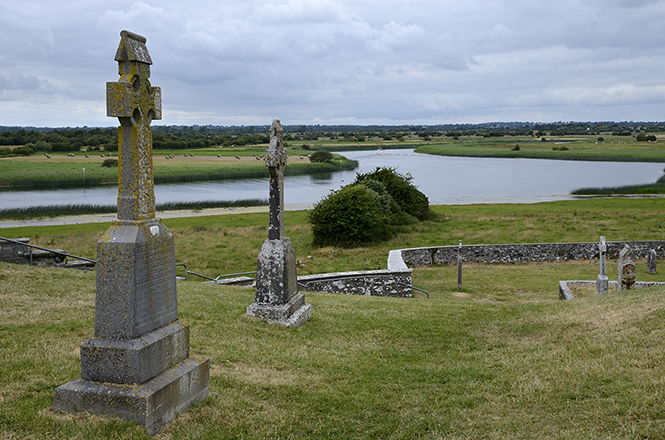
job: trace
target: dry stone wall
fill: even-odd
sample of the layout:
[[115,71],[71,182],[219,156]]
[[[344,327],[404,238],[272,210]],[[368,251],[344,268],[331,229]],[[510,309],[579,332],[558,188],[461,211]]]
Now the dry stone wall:
[[346,272],[300,276],[298,278],[298,283],[302,289],[308,291],[338,293],[361,295],[407,297],[412,297],[412,269],[403,270],[382,270]]
[[[599,258],[598,243],[594,242],[586,243],[556,243],[522,244],[472,245],[462,245],[462,258],[464,262],[503,263],[537,261],[555,261],[564,260],[595,259]],[[403,249],[400,251],[403,262],[409,267],[434,264],[451,264],[457,262],[458,246],[444,246],[440,247]],[[628,243],[636,258],[646,258],[653,248],[659,258],[665,257],[665,240],[649,241],[607,242],[607,257],[616,259],[624,246]]]

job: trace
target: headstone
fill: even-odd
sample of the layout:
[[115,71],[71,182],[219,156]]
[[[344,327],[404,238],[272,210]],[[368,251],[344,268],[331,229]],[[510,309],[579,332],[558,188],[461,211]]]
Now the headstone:
[[631,290],[636,280],[636,266],[631,257],[632,252],[627,244],[620,252],[618,262],[618,291]]
[[305,303],[305,296],[298,292],[295,251],[289,239],[285,237],[284,218],[284,168],[287,162],[287,154],[283,144],[283,130],[279,120],[273,120],[270,130],[270,143],[265,155],[265,162],[269,169],[270,175],[269,210],[269,221],[268,238],[264,243],[259,254],[256,279],[255,302],[247,308],[247,315],[265,319],[269,322],[281,324],[291,328],[296,328],[311,318],[311,305]]
[[596,283],[596,295],[602,295],[608,293],[609,287],[609,282],[608,278],[606,274],[606,259],[607,249],[605,237],[601,235],[599,243],[599,252],[600,268]]
[[656,267],[656,262],[657,254],[655,250],[651,249],[648,255],[647,260],[647,272],[651,274],[655,274],[657,270]]
[[81,377],[54,390],[53,410],[70,413],[79,412],[114,416],[138,422],[152,435],[192,404],[208,396],[209,359],[189,355],[189,326],[178,319],[175,268],[175,250],[173,237],[161,220],[155,217],[155,204],[152,159],[152,131],[150,124],[153,119],[161,119],[161,92],[159,87],[152,87],[149,81],[151,60],[143,37],[124,30],[115,59],[119,64],[120,81],[107,83],[107,115],[119,119],[118,217],[97,243],[97,271],[95,317],[95,336],[81,344]]

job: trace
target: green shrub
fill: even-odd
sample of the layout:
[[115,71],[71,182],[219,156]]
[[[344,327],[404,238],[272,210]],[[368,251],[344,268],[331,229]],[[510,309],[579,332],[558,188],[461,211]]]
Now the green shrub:
[[429,203],[428,199],[412,182],[413,178],[410,174],[404,175],[397,173],[396,169],[387,167],[377,167],[372,173],[357,173],[356,179],[352,184],[361,184],[369,180],[374,180],[382,183],[387,191],[401,209],[404,212],[423,221],[429,214]]
[[520,150],[520,146],[516,144],[512,149],[512,151],[518,151]]
[[328,245],[344,247],[352,247],[389,238],[389,225],[379,195],[374,191],[362,185],[349,185],[339,190],[332,192],[316,204],[308,216],[309,221],[312,225],[314,246],[324,246]]
[[381,207],[381,211],[384,215],[388,217],[395,213],[401,211],[401,209],[387,191],[385,186],[382,182],[374,180],[367,180],[363,182],[362,181],[361,185],[377,194],[376,197],[379,202]]
[[118,159],[112,158],[108,158],[103,161],[101,165],[103,167],[117,167],[118,165]]
[[333,157],[332,153],[331,153],[327,151],[316,151],[310,155],[310,162],[314,163],[317,162],[322,163],[331,161]]

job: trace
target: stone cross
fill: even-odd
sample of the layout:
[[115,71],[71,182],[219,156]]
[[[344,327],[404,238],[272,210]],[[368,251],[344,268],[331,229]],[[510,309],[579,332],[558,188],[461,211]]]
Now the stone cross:
[[287,155],[283,145],[283,129],[279,120],[274,119],[270,129],[270,141],[265,160],[270,172],[269,209],[269,233],[259,253],[257,267],[255,301],[247,309],[248,315],[293,328],[300,326],[311,317],[311,304],[305,303],[305,296],[298,289],[295,250],[288,237],[285,237],[284,216],[284,168],[287,162]]
[[121,42],[115,57],[119,64],[120,81],[107,83],[107,116],[118,117],[120,124],[118,135],[119,164],[118,175],[119,184],[118,193],[118,220],[145,220],[155,217],[155,204],[152,153],[152,130],[150,126],[152,119],[162,119],[161,96],[161,88],[151,86],[149,79],[152,61],[145,45],[146,41],[145,37],[123,30]]
[[70,413],[84,411],[91,414],[116,416],[134,421],[144,426],[149,434],[153,434],[192,404],[208,396],[209,362],[208,358],[189,356],[189,325],[178,319],[175,271],[175,246],[172,234],[155,214],[151,120],[161,118],[160,88],[152,87],[148,81],[151,61],[145,44],[146,38],[123,30],[115,60],[119,62],[120,82],[107,83],[107,114],[119,118],[119,166],[118,217],[97,243],[95,334],[81,345],[81,378],[54,389],[53,410]]
[[265,162],[269,169],[270,177],[269,208],[269,231],[268,238],[271,240],[281,240],[285,238],[284,217],[284,168],[287,162],[287,154],[283,144],[283,129],[279,120],[273,119],[270,131],[270,142],[268,150],[266,151]]
[[600,241],[598,246],[599,250],[600,269],[596,284],[596,295],[607,294],[609,286],[609,281],[606,275],[606,258],[607,248],[605,238],[604,236],[600,236]]

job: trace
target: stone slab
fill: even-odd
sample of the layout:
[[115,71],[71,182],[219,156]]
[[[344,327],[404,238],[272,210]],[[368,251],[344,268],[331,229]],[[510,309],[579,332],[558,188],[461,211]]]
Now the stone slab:
[[53,410],[66,413],[86,412],[95,415],[114,416],[140,423],[151,436],[158,433],[160,429],[193,404],[208,397],[209,359],[201,357],[192,357],[145,383],[139,385],[117,384],[87,381],[80,379],[75,380],[54,389]]
[[256,302],[247,307],[247,315],[264,319],[270,323],[280,324],[291,328],[295,328],[301,325],[310,319],[312,308],[311,304],[305,303],[305,298],[303,294],[297,292],[287,304],[279,305],[261,304]]
[[133,384],[144,383],[189,357],[189,326],[181,321],[178,321],[134,339],[90,338],[81,345],[81,376],[83,380],[99,382],[110,382],[122,384]]

